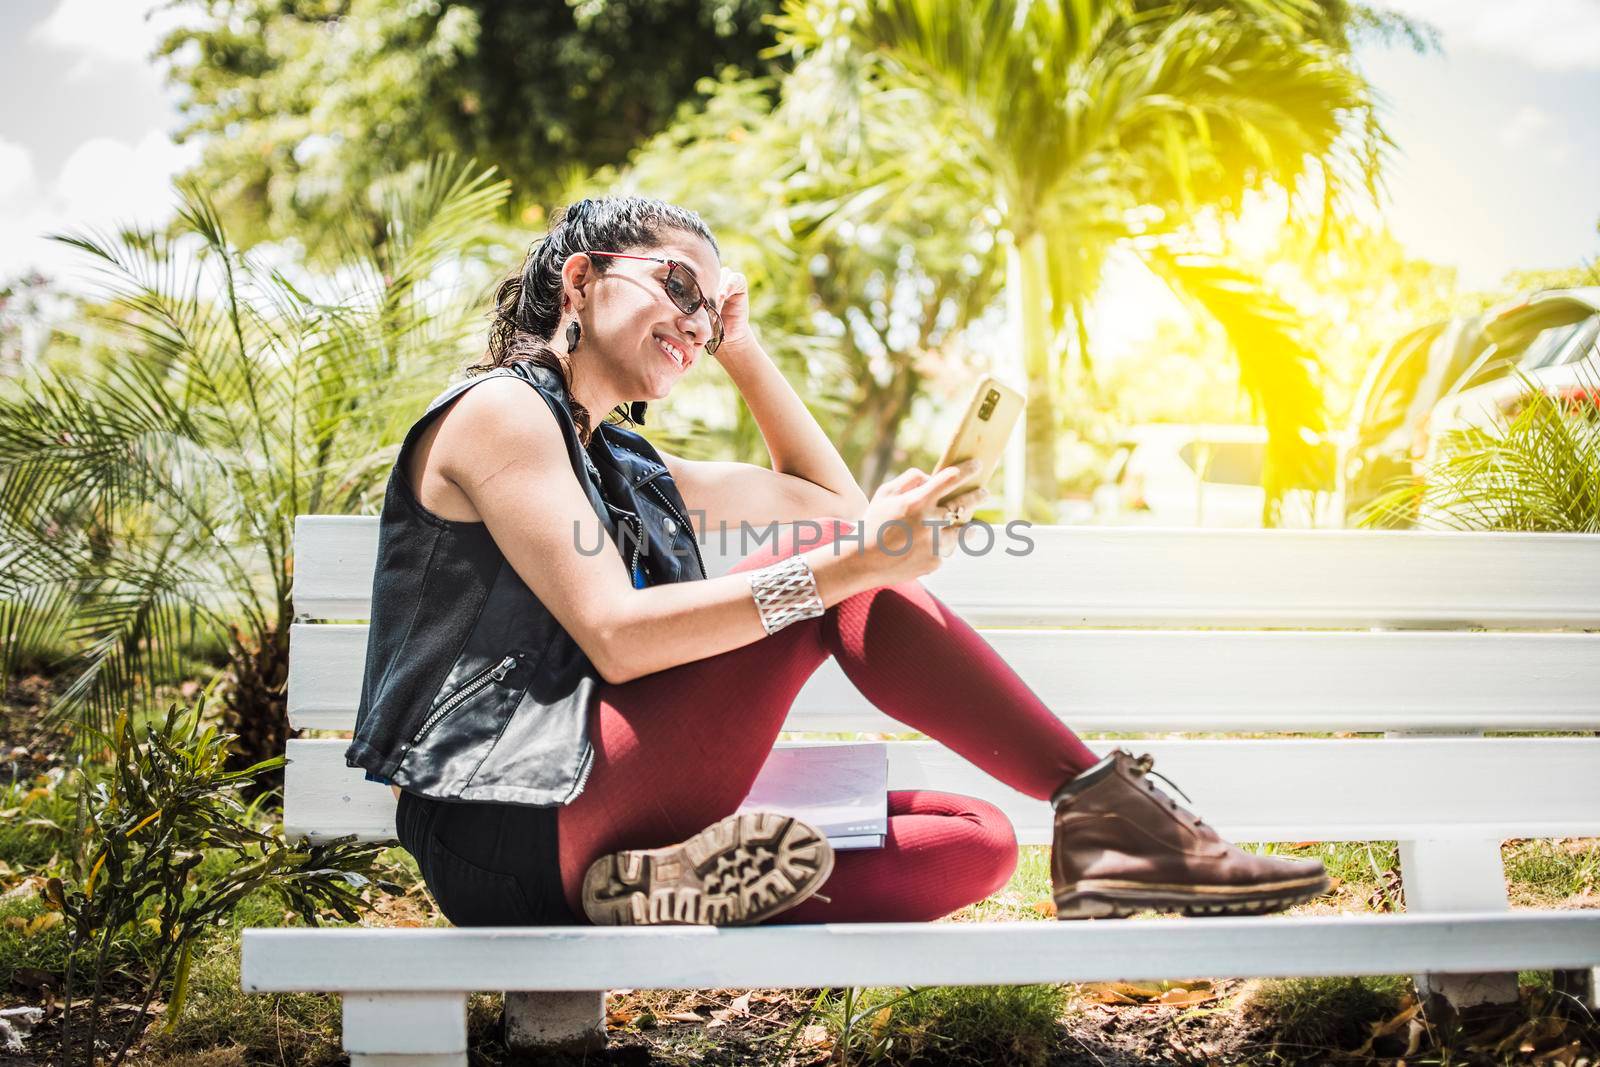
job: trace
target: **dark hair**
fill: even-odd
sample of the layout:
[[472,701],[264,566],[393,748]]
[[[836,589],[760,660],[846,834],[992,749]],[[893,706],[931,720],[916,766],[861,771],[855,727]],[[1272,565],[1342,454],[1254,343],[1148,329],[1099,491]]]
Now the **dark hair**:
[[[472,375],[525,360],[559,372],[566,384],[575,421],[583,444],[587,447],[592,431],[589,412],[571,396],[572,381],[568,357],[551,346],[561,314],[562,266],[572,254],[589,249],[606,249],[618,252],[658,249],[673,230],[701,237],[720,255],[717,243],[702,219],[695,213],[657,199],[623,195],[584,199],[556,213],[548,234],[531,247],[521,267],[506,278],[497,288],[485,357],[467,368]],[[603,275],[610,266],[609,257],[593,256],[595,272]],[[625,405],[614,409],[632,423]]]

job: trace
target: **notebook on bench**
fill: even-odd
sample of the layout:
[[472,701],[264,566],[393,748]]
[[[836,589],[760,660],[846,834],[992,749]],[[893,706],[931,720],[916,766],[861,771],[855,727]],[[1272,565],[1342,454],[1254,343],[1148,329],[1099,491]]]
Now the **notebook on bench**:
[[820,830],[835,850],[882,847],[887,834],[887,803],[888,755],[886,742],[831,742],[800,741],[776,743],[739,811],[772,811],[795,816]]

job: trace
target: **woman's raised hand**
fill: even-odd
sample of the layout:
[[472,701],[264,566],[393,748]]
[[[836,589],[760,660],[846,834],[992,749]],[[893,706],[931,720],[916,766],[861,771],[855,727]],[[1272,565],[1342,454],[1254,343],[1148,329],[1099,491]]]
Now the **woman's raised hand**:
[[731,352],[749,343],[749,330],[748,281],[743,273],[724,269],[716,302],[722,322],[724,336],[715,356],[720,359],[725,352]]
[[938,503],[949,491],[980,468],[979,460],[946,468],[931,475],[913,467],[879,486],[860,520],[861,544],[875,574],[884,585],[920,577],[935,570],[957,545],[959,525],[946,522],[945,513],[948,508],[962,507],[970,519],[971,509],[989,496],[987,490],[981,487],[961,495],[942,507]]

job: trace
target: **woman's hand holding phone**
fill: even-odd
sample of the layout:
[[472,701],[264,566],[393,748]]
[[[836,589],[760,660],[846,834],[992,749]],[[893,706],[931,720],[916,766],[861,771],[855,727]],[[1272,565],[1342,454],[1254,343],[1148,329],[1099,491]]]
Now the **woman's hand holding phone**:
[[960,507],[969,517],[973,508],[988,497],[988,491],[980,486],[941,506],[937,501],[981,467],[981,461],[976,460],[942,469],[931,475],[913,467],[878,486],[860,520],[862,548],[874,575],[885,585],[918,578],[934,571],[957,545],[959,525],[947,522],[946,509]]

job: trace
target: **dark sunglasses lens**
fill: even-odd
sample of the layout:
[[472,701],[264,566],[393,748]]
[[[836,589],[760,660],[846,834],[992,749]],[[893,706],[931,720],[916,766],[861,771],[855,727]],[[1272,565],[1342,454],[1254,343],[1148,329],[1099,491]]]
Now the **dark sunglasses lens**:
[[722,324],[720,316],[711,303],[703,300],[698,285],[682,271],[675,263],[669,269],[666,281],[666,289],[671,300],[686,314],[693,314],[704,304],[712,325],[712,336],[705,346],[706,354],[714,354],[722,338]]
[[675,264],[669,270],[666,282],[666,288],[670,298],[686,314],[692,314],[698,309],[700,301],[698,289],[683,274]]

